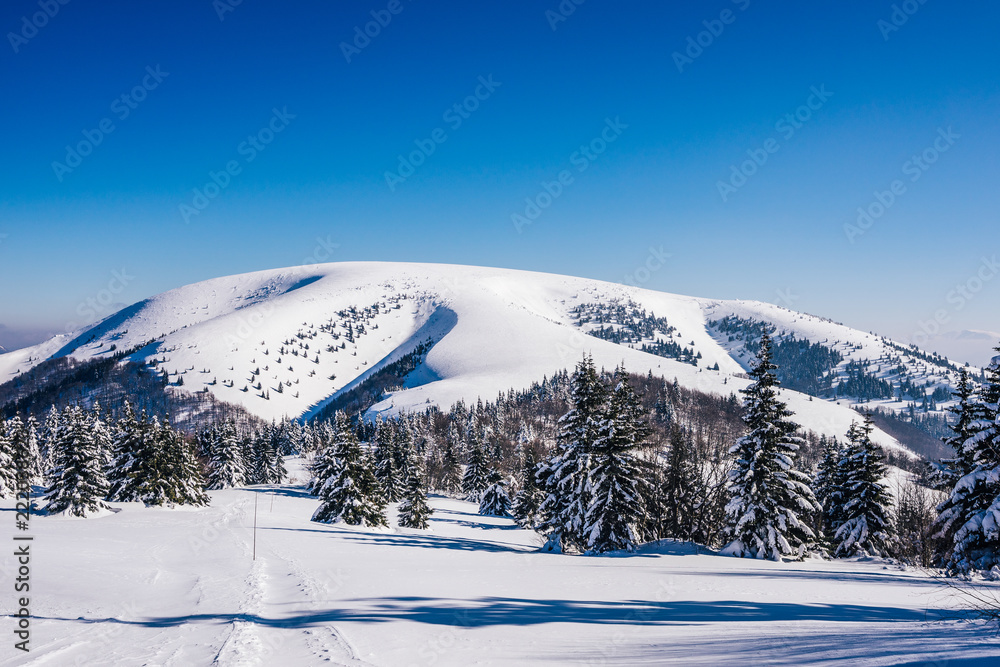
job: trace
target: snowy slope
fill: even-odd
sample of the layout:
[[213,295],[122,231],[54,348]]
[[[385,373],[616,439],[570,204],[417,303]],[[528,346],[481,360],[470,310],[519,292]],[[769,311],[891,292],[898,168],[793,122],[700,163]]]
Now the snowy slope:
[[[772,322],[782,331],[818,341],[837,341],[852,359],[881,357],[894,351],[884,339],[827,321],[758,302],[706,300],[579,278],[511,270],[447,265],[360,262],[312,265],[218,278],[172,290],[130,306],[86,330],[0,356],[0,382],[10,379],[45,359],[66,354],[83,360],[135,349],[130,358],[169,374],[172,391],[209,391],[221,400],[239,404],[265,419],[307,415],[333,396],[354,386],[376,370],[429,341],[433,344],[423,363],[404,385],[373,409],[391,412],[424,408],[433,403],[446,408],[459,399],[491,399],[510,388],[521,389],[561,369],[570,368],[586,353],[592,354],[597,364],[610,369],[623,362],[631,372],[651,372],[700,390],[728,394],[747,385],[743,375],[750,360],[708,324],[730,313]],[[667,321],[669,333],[657,332],[647,342],[676,342],[701,356],[690,364],[641,351],[641,344],[621,344],[589,335],[598,325],[581,317],[581,309],[606,309],[616,305],[643,309]],[[848,407],[786,390],[785,395],[799,422],[817,432],[841,436],[857,414]],[[952,382],[950,372],[916,359],[914,368],[942,383]],[[875,438],[889,447],[897,443],[879,432]]]
[[[1000,661],[1000,645],[982,625],[949,620],[956,602],[927,574],[874,562],[818,561],[779,563],[722,557],[685,543],[648,544],[635,554],[599,558],[540,553],[537,534],[516,528],[510,520],[477,515],[473,504],[434,496],[429,532],[397,528],[370,530],[308,521],[318,502],[295,486],[212,491],[212,507],[181,510],[146,508],[130,503],[113,503],[117,513],[87,520],[37,516],[31,518],[31,652],[19,653],[9,639],[0,651],[0,664],[39,667],[79,665],[251,666],[335,664],[355,667],[505,665],[860,665],[992,665]],[[11,547],[0,558],[0,568],[11,577],[18,566]],[[13,500],[0,500],[4,515],[13,515]]]

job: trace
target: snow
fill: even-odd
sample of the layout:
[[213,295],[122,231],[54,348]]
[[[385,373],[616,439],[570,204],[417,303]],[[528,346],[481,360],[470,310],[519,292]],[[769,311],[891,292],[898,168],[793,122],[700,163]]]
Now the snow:
[[[840,665],[898,665],[954,661],[962,666],[996,664],[1000,650],[996,636],[978,624],[947,620],[954,603],[937,582],[917,571],[876,562],[820,561],[785,563],[723,557],[692,545],[666,541],[644,546],[635,553],[596,557],[540,553],[541,538],[503,518],[478,516],[472,503],[432,496],[431,530],[367,529],[309,522],[318,501],[294,485],[213,491],[211,507],[180,510],[143,508],[133,503],[112,503],[118,512],[90,520],[32,517],[31,653],[17,656],[9,643],[0,654],[4,665],[353,665],[357,666],[606,664],[611,665]],[[11,548],[0,561],[8,577],[15,566]],[[297,458],[288,467],[301,480],[305,475]],[[0,503],[11,520],[13,500]],[[256,502],[257,532],[252,532]]]
[[[780,329],[814,341],[840,340],[849,360],[878,357],[892,350],[878,337],[818,318],[757,302],[701,299],[593,280],[532,272],[450,265],[362,262],[309,265],[219,278],[175,289],[132,305],[88,329],[0,356],[0,383],[51,357],[98,358],[142,346],[131,358],[136,361],[163,360],[158,368],[185,382],[169,391],[209,391],[221,400],[238,404],[266,419],[307,416],[428,339],[435,342],[422,365],[372,411],[391,413],[437,405],[446,409],[458,400],[490,400],[511,388],[520,389],[575,364],[586,352],[608,371],[623,362],[630,371],[658,375],[691,388],[727,395],[748,385],[743,375],[749,360],[738,358],[734,345],[714,335],[707,322],[731,314],[773,321]],[[667,320],[676,330],[675,339],[703,354],[697,367],[585,335],[569,311],[578,304],[615,300],[631,301]],[[843,400],[841,405],[783,389],[782,394],[800,424],[818,433],[841,436],[859,415]],[[342,350],[326,352],[333,337],[317,328],[333,319],[344,333],[338,311],[351,307],[364,308],[377,303],[387,305],[370,323],[378,325]],[[911,364],[919,379],[946,385],[953,377],[920,360]],[[310,345],[307,357],[287,353],[278,361],[278,350],[287,339]],[[897,441],[879,430],[872,437],[883,446],[899,449]]]

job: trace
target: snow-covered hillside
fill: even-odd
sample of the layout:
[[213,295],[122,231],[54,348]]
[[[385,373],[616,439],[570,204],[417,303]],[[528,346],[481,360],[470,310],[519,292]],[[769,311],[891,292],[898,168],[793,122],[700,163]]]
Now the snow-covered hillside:
[[[457,400],[491,399],[510,388],[521,389],[558,370],[572,367],[586,352],[608,370],[623,362],[631,372],[651,372],[703,391],[729,394],[747,385],[743,375],[751,358],[740,339],[720,332],[718,321],[727,316],[774,323],[778,334],[835,346],[843,358],[831,377],[852,362],[869,361],[872,374],[891,379],[902,370],[929,390],[951,388],[956,373],[946,360],[933,359],[870,333],[856,331],[829,321],[758,302],[709,300],[566,276],[466,266],[364,262],[312,265],[219,278],[175,289],[132,305],[90,328],[0,356],[0,382],[8,380],[49,358],[68,355],[83,360],[129,351],[131,358],[170,376],[168,391],[209,392],[265,418],[308,416],[333,397],[356,386],[375,371],[424,345],[422,361],[397,391],[392,392],[373,410],[395,412],[437,405],[447,408]],[[800,423],[817,432],[841,436],[857,414],[849,408],[850,400],[825,400],[788,390],[784,394]],[[878,442],[895,447],[894,439],[877,432]],[[884,400],[885,405],[903,407],[903,402]]]

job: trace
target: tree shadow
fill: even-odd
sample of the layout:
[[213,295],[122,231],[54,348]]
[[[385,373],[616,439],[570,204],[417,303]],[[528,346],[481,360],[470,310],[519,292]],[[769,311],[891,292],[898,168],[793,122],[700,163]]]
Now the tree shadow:
[[846,623],[890,623],[934,621],[940,618],[940,610],[933,609],[924,611],[898,607],[843,604],[812,604],[736,601],[667,601],[663,602],[632,600],[612,601],[548,600],[495,597],[488,597],[466,600],[417,597],[344,599],[340,608],[271,617],[241,613],[207,613],[136,620],[38,617],[62,621],[92,624],[111,623],[149,627],[169,627],[192,623],[222,624],[243,621],[269,627],[298,629],[333,623],[378,623],[406,621],[430,625],[467,627],[530,626],[557,623],[644,626],[684,626],[720,623],[800,622],[809,621]]
[[516,553],[529,553],[536,552],[538,548],[506,544],[474,539],[444,536],[435,534],[423,535],[408,533],[358,532],[342,528],[338,528],[336,524],[328,524],[328,529],[310,528],[259,527],[258,530],[267,530],[301,532],[315,532],[335,536],[340,539],[363,544],[386,545],[416,548],[445,549],[449,550]]

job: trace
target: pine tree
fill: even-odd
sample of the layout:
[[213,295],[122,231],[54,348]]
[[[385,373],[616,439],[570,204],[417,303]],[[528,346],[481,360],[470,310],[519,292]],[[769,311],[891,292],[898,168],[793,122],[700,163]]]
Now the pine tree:
[[0,421],[0,498],[10,498],[16,495],[18,486],[13,441],[13,430],[10,423]]
[[773,372],[777,368],[771,361],[771,342],[766,332],[762,337],[757,358],[749,374],[753,382],[741,392],[745,396],[743,420],[749,430],[729,451],[737,458],[729,480],[730,501],[726,506],[729,533],[732,540],[722,553],[742,557],[778,560],[783,556],[801,557],[814,540],[815,535],[808,525],[811,513],[819,509],[809,485],[809,478],[795,468],[795,456],[804,439],[794,435],[799,426],[788,419],[793,415],[778,397],[777,388],[779,384]]
[[585,550],[587,541],[584,530],[590,499],[587,483],[590,474],[592,451],[602,419],[607,392],[590,357],[585,357],[577,366],[571,380],[571,409],[561,417],[555,451],[539,468],[536,478],[545,495],[540,510],[542,517],[540,528],[548,537],[547,549],[559,551],[569,547]]
[[607,413],[599,427],[597,438],[592,447],[593,462],[587,485],[590,498],[584,531],[587,552],[602,553],[610,551],[632,551],[640,539],[638,528],[645,518],[640,485],[646,483],[641,465],[634,452],[642,445],[649,432],[644,420],[638,398],[629,384],[624,369],[620,367],[616,372],[616,383],[609,400]]
[[949,490],[954,487],[958,480],[972,472],[975,467],[972,451],[966,452],[964,445],[975,433],[973,426],[976,400],[975,388],[966,369],[962,368],[959,372],[959,379],[954,396],[957,404],[947,409],[955,416],[955,423],[948,425],[953,434],[949,437],[943,438],[944,443],[955,451],[955,458],[942,460],[941,465],[932,479],[934,488],[941,490]]
[[313,521],[324,523],[342,522],[351,525],[363,525],[371,527],[388,525],[385,515],[385,504],[378,481],[372,472],[370,462],[363,452],[355,434],[343,414],[338,413],[337,430],[333,445],[335,458],[339,462],[332,473],[316,492],[322,502],[312,516]]
[[948,498],[939,506],[938,537],[947,538],[953,536],[947,565],[950,572],[965,573],[975,570],[988,570],[1000,563],[1000,355],[994,357],[987,369],[986,381],[975,398],[970,400],[965,417],[965,429],[968,434],[959,457],[963,465],[971,465],[972,469],[957,481]]
[[816,519],[817,535],[826,537],[827,541],[832,541],[837,528],[843,523],[843,490],[844,484],[839,466],[844,453],[839,442],[836,438],[827,439],[824,435],[819,442],[823,453],[813,480],[813,488],[816,499],[821,508],[821,512],[817,512]]
[[108,473],[109,491],[107,499],[120,502],[133,502],[141,499],[141,481],[143,470],[145,453],[151,450],[151,444],[144,441],[150,439],[150,428],[144,414],[141,421],[137,419],[129,402],[127,400],[123,406],[121,418],[117,421],[112,449],[112,464]]
[[870,436],[874,428],[871,417],[868,413],[862,426],[853,425],[848,434],[848,443],[843,453],[839,467],[845,501],[843,505],[843,521],[837,528],[833,538],[834,552],[837,557],[860,556],[889,557],[894,534],[894,529],[890,515],[891,497],[886,487],[881,483],[887,469],[882,457],[880,448],[872,442]]
[[662,495],[665,512],[663,523],[664,535],[686,541],[694,539],[697,513],[700,505],[699,499],[704,493],[702,477],[696,461],[692,442],[678,424],[672,423],[670,430],[670,450],[667,457],[666,470],[662,484]]
[[444,452],[442,462],[442,478],[441,485],[444,492],[450,494],[459,492],[461,490],[462,476],[462,469],[453,447],[452,442],[448,439]]
[[424,486],[422,465],[419,457],[414,453],[410,458],[407,469],[408,475],[406,496],[400,504],[398,510],[398,526],[417,529],[429,529],[428,519],[434,511],[428,505]]
[[537,470],[537,465],[533,450],[525,445],[522,460],[521,487],[513,500],[512,513],[515,520],[521,527],[532,530],[539,524],[540,518],[539,512],[543,496],[541,491],[538,487],[535,477]]
[[210,504],[210,498],[204,490],[205,484],[200,465],[192,449],[183,439],[180,434],[171,427],[169,421],[165,421],[155,434],[159,449],[163,452],[162,461],[164,466],[161,472],[163,480],[163,496],[144,498],[147,505],[164,503],[182,505],[206,506]]
[[95,441],[91,421],[77,405],[64,409],[58,438],[53,447],[54,466],[49,474],[50,481],[45,497],[47,503],[45,510],[50,514],[65,512],[73,516],[83,517],[109,507],[103,500],[107,493],[107,482],[103,468],[103,457],[99,444]]
[[218,431],[215,438],[210,444],[210,456],[207,488],[215,490],[241,486],[245,484],[246,474],[243,451],[237,433],[235,423],[231,420],[227,420]]
[[506,517],[511,517],[511,503],[506,488],[506,483],[497,469],[490,468],[485,472],[486,488],[482,494],[479,509],[479,515]]
[[33,416],[29,416],[26,421],[22,421],[19,415],[15,415],[8,423],[8,431],[14,468],[16,472],[15,478],[19,487],[25,487],[40,479],[43,472],[43,464],[39,448],[37,433],[37,424]]
[[397,464],[397,456],[395,442],[395,437],[391,424],[383,422],[377,426],[374,454],[375,458],[375,476],[379,483],[383,498],[390,503],[398,502],[403,496],[405,488],[404,479]]
[[468,502],[480,502],[483,494],[489,483],[487,477],[488,467],[485,454],[477,438],[472,437],[470,442],[469,461],[462,478],[462,490]]

